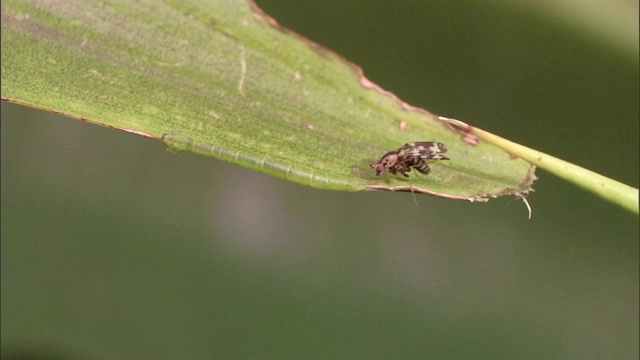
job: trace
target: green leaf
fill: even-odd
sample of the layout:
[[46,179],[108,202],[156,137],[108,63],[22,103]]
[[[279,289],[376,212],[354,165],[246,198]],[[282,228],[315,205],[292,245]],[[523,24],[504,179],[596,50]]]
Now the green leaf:
[[[522,195],[531,191],[535,167],[497,147],[468,134],[461,134],[427,111],[410,106],[366,79],[360,69],[334,53],[279,26],[253,4],[239,0],[203,2],[177,1],[173,2],[139,1],[30,2],[14,0],[2,3],[2,99],[63,114],[71,117],[164,141],[171,149],[189,151],[212,156],[292,181],[324,189],[414,191],[450,198],[474,201],[504,195]],[[377,176],[370,166],[384,154],[409,142],[434,140],[446,144],[450,161],[434,162],[429,176]]]

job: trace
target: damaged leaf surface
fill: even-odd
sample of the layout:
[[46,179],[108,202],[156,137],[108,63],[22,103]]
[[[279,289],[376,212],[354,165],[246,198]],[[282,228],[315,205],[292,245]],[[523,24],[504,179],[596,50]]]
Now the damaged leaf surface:
[[[13,0],[2,4],[2,99],[59,113],[75,118],[164,141],[170,149],[209,155],[295,182],[320,188],[352,191],[365,190],[415,191],[454,199],[477,200],[508,194],[526,194],[535,178],[532,166],[487,143],[475,144],[446,126],[434,115],[406,104],[366,79],[359,68],[330,51],[279,26],[253,4],[242,0],[203,2],[177,1],[102,2],[96,1],[33,2]],[[370,165],[387,152],[414,141],[436,141],[446,144],[448,161],[430,162],[431,174],[424,176],[411,172],[408,179],[401,176],[376,176]]]

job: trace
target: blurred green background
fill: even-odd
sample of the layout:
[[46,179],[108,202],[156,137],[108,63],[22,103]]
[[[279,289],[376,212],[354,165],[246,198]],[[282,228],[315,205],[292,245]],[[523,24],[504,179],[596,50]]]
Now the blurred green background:
[[[521,201],[503,197],[482,205],[420,196],[418,210],[409,194],[332,192],[310,189],[202,156],[166,153],[161,142],[2,102],[2,270],[2,357],[10,359],[151,359],[168,358],[281,359],[430,358],[447,359],[638,359],[639,218],[541,171],[529,200],[533,207],[532,221]],[[369,78],[413,105],[459,119],[637,187],[639,174],[639,88],[638,49],[619,45],[625,41],[580,26],[559,9],[540,10],[523,2],[487,1],[262,1],[258,4],[282,24],[330,48],[363,67]],[[612,1],[612,6],[635,14],[635,28],[626,31],[637,37],[637,1]]]

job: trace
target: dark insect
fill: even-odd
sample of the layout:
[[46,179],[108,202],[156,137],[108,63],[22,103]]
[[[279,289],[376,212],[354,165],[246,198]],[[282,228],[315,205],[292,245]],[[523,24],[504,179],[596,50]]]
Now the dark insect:
[[425,175],[429,174],[430,168],[425,160],[450,160],[442,154],[447,152],[447,148],[444,144],[435,142],[415,142],[406,144],[397,150],[388,152],[378,161],[374,164],[369,165],[376,171],[376,175],[379,175],[386,170],[395,175],[398,173],[408,177],[407,173],[413,168],[417,171]]

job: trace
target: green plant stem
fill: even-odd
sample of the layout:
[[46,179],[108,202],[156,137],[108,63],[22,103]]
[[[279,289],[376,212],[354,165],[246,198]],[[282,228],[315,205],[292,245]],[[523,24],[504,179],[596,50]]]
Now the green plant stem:
[[639,213],[639,190],[627,185],[571,163],[513,142],[483,130],[476,128],[470,128],[470,133],[485,141],[497,146],[555,175],[589,191],[638,215]]

